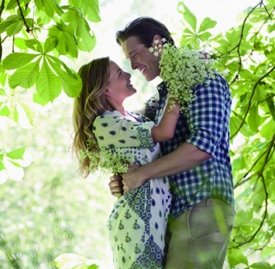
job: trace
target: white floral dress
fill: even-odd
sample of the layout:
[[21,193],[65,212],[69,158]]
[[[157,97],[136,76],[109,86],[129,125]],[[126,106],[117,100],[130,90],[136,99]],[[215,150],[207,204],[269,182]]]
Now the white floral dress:
[[[151,179],[138,188],[133,190],[118,198],[111,213],[108,221],[109,237],[113,254],[113,260],[115,269],[158,269],[163,268],[166,226],[171,204],[171,195],[169,189],[168,177],[158,179]],[[109,148],[118,149],[128,155],[135,156],[135,162],[141,165],[154,161],[160,156],[160,149],[158,143],[154,144],[151,135],[151,129],[154,124],[153,122],[144,122],[145,117],[132,113],[128,113],[131,117],[125,117],[117,111],[107,111],[96,119],[93,126],[93,131],[98,141],[100,148]],[[133,116],[139,121],[134,121]]]

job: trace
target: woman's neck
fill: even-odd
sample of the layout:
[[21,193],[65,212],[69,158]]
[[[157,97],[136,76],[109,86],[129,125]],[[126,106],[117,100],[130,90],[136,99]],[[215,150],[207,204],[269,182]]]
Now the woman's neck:
[[127,114],[126,110],[124,108],[122,103],[118,104],[120,103],[112,102],[108,102],[107,109],[110,110],[115,110],[119,112],[123,115],[126,116]]

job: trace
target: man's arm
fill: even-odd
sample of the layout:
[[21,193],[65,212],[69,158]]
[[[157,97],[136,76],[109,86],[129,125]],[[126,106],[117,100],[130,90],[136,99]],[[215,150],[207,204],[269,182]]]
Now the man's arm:
[[[122,181],[124,193],[136,188],[142,185],[146,181],[153,178],[157,178],[170,175],[181,173],[189,170],[199,165],[203,162],[213,157],[209,154],[186,142],[171,153],[154,161],[154,162],[144,165],[140,167],[136,167],[134,171],[126,173],[122,175],[123,179]],[[111,192],[112,190],[112,184],[110,184]]]

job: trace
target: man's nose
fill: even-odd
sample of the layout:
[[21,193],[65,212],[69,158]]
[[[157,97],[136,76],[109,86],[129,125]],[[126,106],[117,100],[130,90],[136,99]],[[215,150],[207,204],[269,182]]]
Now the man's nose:
[[129,60],[131,61],[131,67],[134,71],[137,67],[136,66],[136,63],[134,59]]

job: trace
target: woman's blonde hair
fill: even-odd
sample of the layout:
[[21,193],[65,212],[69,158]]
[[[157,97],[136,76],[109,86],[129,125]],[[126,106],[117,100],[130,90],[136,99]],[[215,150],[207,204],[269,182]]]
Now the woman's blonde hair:
[[87,64],[82,66],[79,70],[78,73],[82,80],[82,89],[79,97],[75,98],[72,119],[73,117],[74,138],[72,148],[78,159],[79,163],[79,172],[83,177],[87,177],[89,174],[89,167],[98,167],[98,162],[92,163],[90,159],[87,156],[83,157],[82,152],[93,151],[98,153],[98,160],[100,155],[95,136],[92,131],[92,126],[95,119],[106,111],[107,105],[104,93],[106,87],[108,83],[109,75],[109,67],[110,61],[109,57],[95,59]]

